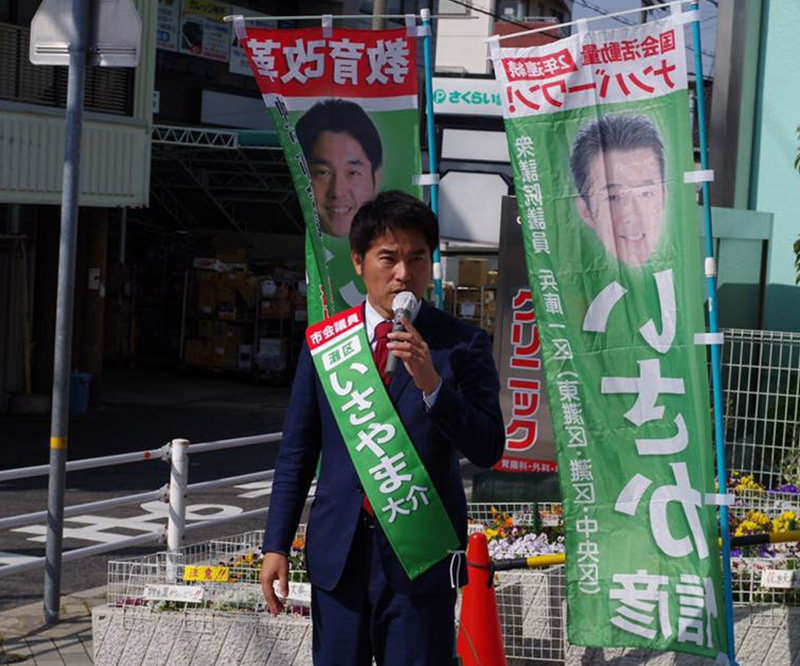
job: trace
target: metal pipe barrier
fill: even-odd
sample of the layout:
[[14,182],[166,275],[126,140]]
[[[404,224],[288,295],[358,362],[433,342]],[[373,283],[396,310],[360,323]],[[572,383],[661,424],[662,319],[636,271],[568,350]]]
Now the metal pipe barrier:
[[[105,510],[154,500],[167,501],[168,495],[168,485],[165,484],[161,489],[141,493],[65,507],[64,514],[65,518],[91,511]],[[27,525],[46,520],[48,511],[39,511],[0,519],[0,530]]]
[[186,488],[187,493],[191,494],[221,487],[244,484],[259,481],[271,480],[274,476],[274,470],[265,470],[267,471],[251,473],[233,477],[229,477],[222,479],[203,482],[188,485]]
[[[504,571],[528,568],[533,569],[566,564],[566,554],[556,554],[507,559],[493,561],[492,566],[495,571]],[[737,548],[775,543],[800,542],[800,530],[780,532],[731,537],[730,544],[732,548]]]
[[[244,512],[231,517],[199,521],[187,527],[185,523],[187,494],[250,482],[271,479],[274,474],[274,469],[188,485],[188,458],[190,453],[201,453],[280,441],[282,433],[269,434],[191,444],[186,439],[176,439],[160,448],[68,462],[65,467],[68,472],[144,461],[159,460],[170,462],[170,483],[157,490],[65,507],[64,517],[79,515],[88,511],[104,510],[154,500],[169,502],[168,522],[166,528],[114,542],[69,550],[63,553],[62,562],[68,562],[99,554],[154,542],[167,543],[170,551],[180,549],[186,533],[264,514],[264,508]],[[0,518],[0,529],[7,529],[47,520],[48,511],[41,511]],[[44,476],[49,473],[49,465],[40,465],[0,472],[0,482]],[[0,578],[42,568],[46,563],[46,556],[17,564],[0,567]]]
[[[62,553],[62,562],[68,562],[125,548],[156,542],[164,542],[166,530],[162,529],[126,539],[118,542],[99,544],[92,546],[70,550]],[[43,568],[46,562],[46,556],[14,565],[5,566],[0,568],[0,577],[16,574]]]
[[[157,460],[168,460],[171,448],[171,442],[161,448],[115,455],[98,457],[66,462],[66,471],[70,472],[96,468],[113,466],[121,464]],[[0,471],[0,483],[8,481],[49,475],[49,464],[28,467]]]

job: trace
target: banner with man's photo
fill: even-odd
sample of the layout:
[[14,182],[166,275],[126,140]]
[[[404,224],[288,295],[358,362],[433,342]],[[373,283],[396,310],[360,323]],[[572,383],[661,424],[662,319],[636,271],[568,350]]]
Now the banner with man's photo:
[[515,49],[493,48],[494,69],[502,91],[505,122],[524,237],[527,269],[540,336],[563,495],[567,554],[568,633],[571,644],[644,647],[713,656],[726,653],[706,353],[694,337],[705,330],[695,185],[684,183],[684,173],[694,170],[682,14],[671,17],[639,26],[597,32],[585,31],[545,46]]
[[246,26],[246,34],[240,36],[272,120],[278,132],[306,224],[306,259],[309,324],[362,303],[365,295],[364,285],[355,273],[351,262],[348,236],[352,220],[360,206],[382,190],[399,189],[421,198],[421,187],[412,184],[413,176],[421,171],[417,102],[416,44],[406,28],[380,31],[345,29],[262,29]]

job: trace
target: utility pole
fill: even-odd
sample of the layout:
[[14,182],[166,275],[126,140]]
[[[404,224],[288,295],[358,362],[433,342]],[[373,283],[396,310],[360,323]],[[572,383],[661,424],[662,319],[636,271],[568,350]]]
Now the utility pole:
[[89,24],[89,0],[73,0],[70,19],[73,38],[70,42],[66,116],[66,143],[63,170],[59,258],[50,445],[50,471],[49,478],[44,600],[44,621],[51,625],[59,620],[63,534],[64,499],[69,419],[69,407],[76,247],[78,215],[80,158],[85,73]]
[[62,191],[51,424],[44,597],[44,621],[51,625],[59,620],[63,537],[64,499],[68,439],[75,275],[80,176],[81,143],[85,73],[86,66],[115,67],[136,67],[139,61],[142,37],[141,19],[132,0],[42,0],[31,24],[29,58],[33,65],[68,66],[68,80],[65,131],[66,136],[62,178]]

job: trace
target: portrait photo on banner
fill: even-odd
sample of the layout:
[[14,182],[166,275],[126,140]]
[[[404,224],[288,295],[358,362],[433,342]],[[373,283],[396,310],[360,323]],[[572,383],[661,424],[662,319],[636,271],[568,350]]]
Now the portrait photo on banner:
[[560,137],[553,136],[551,164],[561,166],[561,199],[553,203],[558,217],[566,227],[563,231],[580,240],[581,253],[570,252],[563,260],[575,262],[579,256],[584,267],[587,261],[597,268],[608,268],[635,276],[647,266],[652,267],[681,249],[678,239],[673,237],[676,225],[670,223],[671,216],[681,215],[680,188],[687,155],[680,148],[662,118],[670,109],[654,105],[648,108],[610,109],[599,112],[579,110],[573,113],[566,133]]
[[350,257],[349,232],[357,210],[383,190],[398,189],[421,198],[421,188],[413,184],[413,176],[420,171],[420,143],[416,109],[382,110],[380,100],[317,97],[300,109],[290,111],[299,144],[307,162],[316,208],[323,233],[322,242],[326,252],[327,267],[338,290],[333,298],[342,300],[335,310],[359,304],[364,298],[363,284],[353,270]]

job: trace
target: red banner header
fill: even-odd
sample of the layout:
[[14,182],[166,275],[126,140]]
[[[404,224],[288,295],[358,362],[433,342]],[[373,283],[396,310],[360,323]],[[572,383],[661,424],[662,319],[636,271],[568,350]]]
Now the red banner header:
[[328,38],[324,37],[322,28],[290,29],[286,30],[247,28],[247,38],[243,42],[262,94],[279,94],[289,97],[386,97],[416,95],[417,85],[416,43],[414,38],[409,37],[405,28],[379,31],[370,30],[334,29]]

